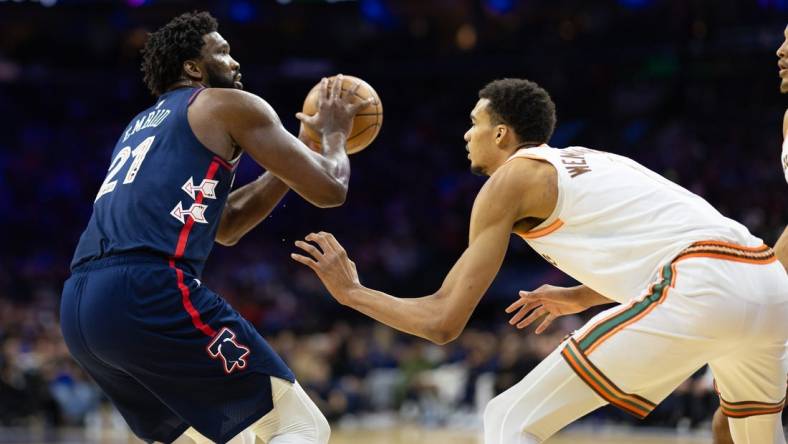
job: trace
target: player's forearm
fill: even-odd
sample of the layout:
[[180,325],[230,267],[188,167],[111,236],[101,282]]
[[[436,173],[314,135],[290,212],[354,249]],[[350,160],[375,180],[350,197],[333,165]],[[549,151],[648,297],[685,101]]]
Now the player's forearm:
[[443,320],[446,313],[436,295],[416,298],[398,298],[385,293],[361,286],[348,291],[344,298],[336,298],[344,304],[380,322],[400,331],[426,339],[438,344],[445,344],[456,337]]
[[785,269],[788,271],[788,227],[787,225],[782,234],[775,245],[775,252],[778,259]]
[[576,300],[581,304],[587,308],[599,305],[614,303],[615,301],[610,299],[599,293],[584,285],[579,285],[581,286],[574,287]]
[[272,174],[267,172],[256,180],[234,191],[230,194],[217,231],[216,242],[225,245],[235,245],[243,236],[267,217],[280,201],[289,189],[286,184]]
[[323,156],[325,160],[324,168],[328,174],[332,179],[332,189],[334,189],[336,197],[335,201],[336,205],[340,205],[344,203],[348,188],[350,173],[350,165],[346,150],[347,135],[342,132],[333,132],[322,135]]

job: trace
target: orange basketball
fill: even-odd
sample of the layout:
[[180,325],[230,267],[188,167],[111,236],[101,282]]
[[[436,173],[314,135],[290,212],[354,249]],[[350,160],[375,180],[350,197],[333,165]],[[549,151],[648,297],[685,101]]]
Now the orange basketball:
[[[346,150],[348,154],[356,153],[367,147],[377,136],[381,128],[383,117],[383,110],[381,101],[375,90],[367,83],[359,78],[348,75],[343,75],[342,93],[349,93],[357,82],[361,83],[353,98],[354,102],[364,100],[371,97],[375,97],[375,102],[360,109],[354,118],[351,131],[348,136]],[[304,102],[302,112],[308,115],[316,115],[318,108],[317,103],[319,88],[319,83],[311,89]],[[305,126],[304,130],[309,139],[320,145],[322,139],[321,134],[317,131]],[[337,77],[329,77],[329,90]]]

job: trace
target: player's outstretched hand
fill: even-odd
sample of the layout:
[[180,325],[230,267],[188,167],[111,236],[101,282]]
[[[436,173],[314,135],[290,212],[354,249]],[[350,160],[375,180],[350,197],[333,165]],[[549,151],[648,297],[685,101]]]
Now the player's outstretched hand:
[[354,262],[350,260],[345,250],[339,243],[332,234],[322,231],[318,233],[311,233],[305,237],[305,241],[296,241],[295,245],[309,255],[305,255],[294,253],[290,254],[292,259],[309,267],[316,273],[327,289],[338,302],[345,305],[347,299],[346,295],[354,288],[359,287],[360,283]]
[[534,332],[540,334],[549,327],[553,320],[561,316],[577,313],[586,309],[587,307],[578,302],[575,292],[576,288],[568,288],[549,285],[543,285],[533,291],[520,291],[518,300],[513,303],[505,310],[510,314],[517,310],[516,314],[510,319],[509,323],[519,329],[523,329],[544,315],[544,319]]
[[370,98],[354,103],[353,99],[362,83],[357,82],[348,92],[344,92],[342,87],[343,81],[343,75],[339,73],[330,83],[328,78],[321,79],[318,100],[318,112],[311,116],[300,112],[295,115],[302,123],[323,134],[328,134],[336,132],[341,132],[348,136],[351,130],[353,119],[359,110],[375,102],[375,98]]

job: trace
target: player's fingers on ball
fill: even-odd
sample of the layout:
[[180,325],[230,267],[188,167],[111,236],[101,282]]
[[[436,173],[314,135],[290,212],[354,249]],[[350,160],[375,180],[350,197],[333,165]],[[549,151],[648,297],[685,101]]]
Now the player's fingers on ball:
[[295,242],[295,245],[310,254],[318,260],[323,253],[313,245],[309,243],[300,240]]
[[352,87],[350,91],[351,95],[355,95],[359,89],[361,85],[361,81],[356,81],[354,85]]
[[319,98],[328,98],[330,93],[330,91],[328,87],[329,86],[329,82],[328,78],[323,78],[321,79],[320,86],[320,91]]
[[343,76],[342,74],[338,74],[335,78],[333,83],[332,86],[332,96],[335,98],[340,98],[341,96],[342,90]]

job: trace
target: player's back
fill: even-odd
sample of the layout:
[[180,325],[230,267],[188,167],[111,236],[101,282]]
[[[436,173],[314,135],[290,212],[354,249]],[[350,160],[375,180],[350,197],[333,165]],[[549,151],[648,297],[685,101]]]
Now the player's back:
[[187,115],[188,107],[202,89],[180,88],[165,93],[149,108],[136,116],[125,129],[114,148],[108,173],[95,198],[93,212],[87,227],[80,239],[71,265],[72,269],[89,261],[109,256],[131,253],[149,254],[176,260],[180,266],[192,274],[199,275],[213,245],[217,228],[234,175],[234,166],[222,159],[202,145],[190,127]]
[[653,279],[658,269],[696,241],[717,241],[696,253],[741,255],[743,260],[760,260],[758,249],[765,245],[742,225],[722,215],[705,200],[626,157],[580,147],[558,149],[544,146],[521,150],[512,157],[529,157],[547,160],[555,167],[558,177],[559,196],[555,211],[547,220],[527,233],[518,233],[539,253],[576,279],[603,294],[620,302],[625,302],[637,296]]

